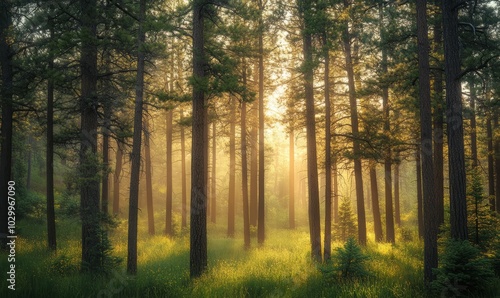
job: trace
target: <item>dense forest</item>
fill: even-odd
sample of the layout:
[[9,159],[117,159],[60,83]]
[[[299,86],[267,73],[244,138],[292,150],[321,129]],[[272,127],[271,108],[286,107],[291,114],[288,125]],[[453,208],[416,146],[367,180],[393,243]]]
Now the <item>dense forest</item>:
[[0,84],[1,136],[0,165],[0,297],[435,297],[498,297],[500,291],[500,4],[496,0],[391,1],[369,0],[61,0],[1,0],[0,5]]

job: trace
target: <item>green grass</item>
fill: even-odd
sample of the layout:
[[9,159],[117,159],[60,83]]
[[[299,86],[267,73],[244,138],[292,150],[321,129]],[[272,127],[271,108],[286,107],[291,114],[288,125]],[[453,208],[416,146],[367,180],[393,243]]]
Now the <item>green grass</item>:
[[[126,251],[126,226],[123,222],[111,235],[115,255],[123,258],[124,262],[107,277],[97,277],[79,273],[80,244],[79,239],[79,226],[77,220],[65,220],[58,222],[58,254],[53,256],[45,247],[45,227],[43,222],[26,219],[18,223],[21,234],[17,240],[16,255],[16,292],[8,290],[6,278],[0,280],[0,297],[284,297],[426,297],[422,279],[422,242],[416,241],[394,245],[369,243],[363,250],[369,256],[368,267],[371,275],[364,280],[346,281],[326,277],[309,258],[309,237],[306,230],[269,229],[264,247],[258,247],[254,238],[251,249],[244,250],[241,235],[237,234],[235,239],[226,238],[224,226],[209,225],[208,270],[202,277],[193,281],[189,279],[189,234],[183,230],[177,238],[170,239],[160,234],[150,238],[142,228],[139,239],[138,272],[136,278],[125,275]],[[3,252],[0,256],[1,269],[7,268],[7,256]],[[493,286],[487,297],[497,297],[500,288]],[[343,244],[333,243],[334,251]]]

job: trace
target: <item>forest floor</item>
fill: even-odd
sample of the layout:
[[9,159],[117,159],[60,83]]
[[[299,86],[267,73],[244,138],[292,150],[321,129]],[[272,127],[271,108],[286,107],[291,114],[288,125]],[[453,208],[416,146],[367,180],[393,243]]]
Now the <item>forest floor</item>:
[[[310,259],[309,236],[306,229],[291,230],[283,229],[268,230],[264,247],[257,247],[256,240],[252,239],[252,249],[243,250],[242,235],[237,234],[235,239],[226,238],[223,225],[209,225],[208,270],[201,278],[191,281],[189,277],[189,235],[186,230],[172,240],[162,235],[149,237],[145,230],[140,230],[138,249],[138,275],[132,279],[125,272],[127,246],[126,241],[126,224],[122,223],[110,235],[114,255],[122,258],[122,263],[107,276],[97,277],[79,273],[80,247],[80,229],[78,220],[63,220],[58,222],[58,250],[56,256],[46,250],[45,223],[31,219],[24,219],[18,222],[19,235],[17,239],[15,261],[16,279],[15,292],[8,289],[6,269],[9,265],[5,251],[0,254],[0,266],[4,275],[0,282],[0,297],[423,297],[430,296],[424,291],[422,259],[423,243],[416,239],[394,245],[369,243],[362,251],[369,256],[366,267],[370,273],[369,277],[359,280],[343,280],[324,273],[330,266],[314,264]],[[500,297],[500,283],[495,283],[485,297]],[[335,249],[343,245],[339,242],[333,242],[333,258],[335,262]]]

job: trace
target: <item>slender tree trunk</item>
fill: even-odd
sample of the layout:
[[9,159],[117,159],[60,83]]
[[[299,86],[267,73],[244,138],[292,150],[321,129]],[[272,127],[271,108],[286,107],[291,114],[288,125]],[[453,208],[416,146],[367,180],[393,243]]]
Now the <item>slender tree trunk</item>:
[[172,129],[173,123],[173,110],[171,109],[167,111],[166,118],[166,168],[166,210],[165,227],[165,231],[166,235],[170,236],[174,236],[174,233],[172,221],[172,211],[173,189],[172,151],[173,135]]
[[[242,173],[242,189],[243,211],[243,215],[244,245],[245,249],[250,248],[250,230],[249,215],[248,192],[248,180],[247,157],[247,151],[246,128],[246,102],[243,100],[241,108],[241,151]],[[244,70],[243,79],[246,85],[246,70]]]
[[[366,224],[364,200],[363,188],[362,167],[361,163],[359,137],[358,118],[354,72],[351,49],[351,36],[347,22],[343,34],[343,43],[345,54],[346,70],[348,78],[349,99],[350,105],[351,124],[353,139],[354,170],[356,189],[356,196],[358,220],[358,240],[361,245],[366,245]],[[347,9],[351,8],[348,0],[344,0],[344,7]]]
[[[207,144],[204,136],[207,124],[206,117],[207,113],[204,90],[201,84],[193,84],[193,91],[192,133],[191,194],[190,241],[190,275],[192,278],[200,276],[206,269],[207,263],[207,258],[206,201],[207,187],[205,178],[206,172],[205,156]],[[204,17],[206,6],[210,4],[205,0],[195,0],[193,4],[193,79],[197,82],[205,80],[205,73],[204,69],[206,64],[204,33]]]
[[236,120],[236,112],[235,107],[236,103],[234,97],[231,97],[230,126],[230,142],[229,149],[230,153],[229,176],[229,185],[228,208],[228,221],[227,236],[233,238],[235,231],[235,193],[236,159],[236,145],[235,138],[236,130],[235,126]]
[[185,134],[183,122],[184,118],[184,113],[182,109],[180,111],[181,126],[180,124],[181,149],[181,178],[182,190],[181,223],[181,227],[184,228],[187,226],[187,187],[186,166]]
[[427,3],[426,0],[417,0],[416,4],[417,16],[418,63],[419,77],[420,123],[421,121],[421,148],[423,179],[423,200],[424,222],[424,280],[427,282],[433,281],[434,277],[432,269],[437,267],[438,263],[437,246],[438,223],[436,217],[436,206],[434,182],[433,157],[432,150],[432,129],[430,87],[429,47],[428,36],[426,8]]
[[[500,139],[498,138],[494,138],[494,148],[495,162],[494,160],[495,168],[495,190],[496,188],[495,195],[495,209],[499,214],[500,212],[500,159]],[[496,130],[499,128],[498,113],[495,112],[493,122],[494,120],[494,129]]]
[[117,141],[116,161],[115,168],[114,177],[113,188],[114,186],[113,194],[114,198],[113,199],[113,214],[116,215],[120,213],[120,184],[123,158],[123,145],[118,139]]
[[33,143],[31,135],[28,136],[27,145],[27,165],[26,184],[26,188],[28,191],[31,190],[31,179],[32,173],[31,175],[32,169],[32,149]]
[[401,226],[400,205],[400,177],[399,169],[400,165],[397,161],[394,165],[394,191],[395,219],[395,223],[399,226],[397,227]]
[[[392,185],[392,148],[390,144],[387,144],[384,154],[384,176],[385,198],[386,226],[386,242],[395,243],[394,211],[393,208]],[[385,136],[389,139],[391,137],[390,124],[389,92],[388,86],[385,83],[382,89],[383,110],[384,124],[383,128]],[[382,72],[386,74],[388,70],[387,65],[387,49],[385,43],[382,41]],[[383,7],[381,4],[379,8],[380,30],[381,36],[385,36],[386,34],[384,30],[383,17]]]
[[155,235],[154,214],[153,198],[152,181],[152,167],[151,163],[150,132],[149,117],[147,112],[147,108],[145,108],[146,114],[145,118],[144,141],[145,162],[146,186],[146,198],[148,218],[148,231],[149,235]]
[[104,104],[104,125],[102,129],[103,136],[102,143],[102,156],[104,172],[102,176],[101,205],[101,210],[103,214],[108,215],[109,195],[109,171],[108,173],[109,165],[109,145],[110,133],[111,109],[109,99],[106,99],[106,102]]
[[[339,216],[338,212],[339,208],[339,202],[338,187],[338,183],[337,162],[337,158],[335,157],[334,156],[332,165],[333,179],[333,221],[336,225],[339,221]],[[333,138],[333,142],[335,145],[335,138]]]
[[250,135],[251,147],[250,175],[250,204],[249,202],[250,224],[251,226],[256,227],[257,225],[258,196],[258,133],[259,125],[258,121],[259,117],[259,101],[255,100],[252,105],[252,127]]
[[132,165],[131,168],[130,189],[129,208],[128,239],[127,273],[134,275],[137,273],[137,241],[138,219],[138,201],[141,155],[142,132],[144,81],[144,69],[145,55],[143,50],[143,46],[145,41],[144,23],[146,7],[146,0],[141,0],[140,3],[138,36],[137,48],[139,49],[137,63],[136,91],[134,121],[133,146],[131,156]]
[[382,227],[380,210],[379,205],[379,200],[378,187],[376,170],[376,166],[375,164],[370,167],[370,181],[371,189],[372,205],[372,209],[374,221],[374,225],[375,241],[378,242],[383,242],[383,234]]
[[257,216],[258,218],[257,233],[258,243],[262,245],[265,240],[265,185],[264,148],[265,150],[264,141],[264,65],[263,35],[264,26],[263,21],[263,12],[264,8],[263,4],[263,0],[258,0],[259,8],[259,26],[258,49],[259,71],[259,84],[258,88],[259,102],[259,176],[258,189],[259,187],[258,202],[258,212]]
[[422,238],[424,237],[424,227],[423,208],[423,204],[422,183],[422,179],[421,158],[421,154],[420,152],[421,150],[419,145],[417,145],[417,150],[415,154],[416,165],[417,199],[417,213],[418,229],[419,237]]
[[216,143],[216,122],[217,121],[213,120],[212,125],[212,154],[211,183],[212,187],[211,188],[211,221],[212,223],[216,223],[216,210],[217,212],[216,203],[216,154],[217,150]]
[[322,261],[321,248],[320,215],[319,200],[318,172],[317,163],[316,140],[315,114],[314,101],[313,76],[313,58],[312,37],[310,31],[311,25],[311,3],[307,1],[301,1],[299,5],[302,9],[301,11],[304,19],[304,26],[302,34],[303,38],[304,70],[304,84],[306,108],[306,127],[307,149],[307,175],[309,200],[308,204],[309,224],[311,251],[312,258],[318,262]]
[[463,124],[460,75],[461,71],[460,66],[460,49],[458,35],[458,11],[459,7],[457,0],[451,0],[447,1],[442,1],[443,27],[445,63],[446,91],[446,107],[448,142],[450,198],[450,208],[451,238],[465,240],[468,238],[467,226],[466,180],[465,170],[464,149]]
[[475,110],[476,94],[476,90],[472,78],[469,82],[470,96],[470,105],[471,115],[470,124],[471,134],[470,132],[471,149],[472,167],[475,168],[478,166],[477,142],[476,123],[476,114]]
[[325,50],[324,86],[325,108],[325,226],[324,251],[323,255],[324,261],[329,260],[331,255],[331,234],[332,218],[331,220],[332,212],[332,180],[331,141],[331,113],[330,90],[330,82],[329,78],[330,60],[326,39],[327,40],[326,32],[323,35]]
[[97,80],[98,76],[97,63],[97,23],[96,25],[97,5],[96,0],[80,0],[81,12],[81,31],[86,38],[82,40],[81,47],[80,69],[81,73],[81,96],[80,100],[81,122],[80,172],[80,176],[85,183],[82,183],[80,188],[81,196],[82,246],[82,269],[85,271],[98,271],[102,263],[101,242],[101,234],[99,210],[100,197],[99,190],[99,166],[97,162],[97,109],[98,105],[97,90]]
[[491,211],[495,211],[495,180],[494,157],[493,140],[492,125],[492,121],[491,116],[488,116],[487,121],[487,139],[488,145],[487,143],[488,149],[488,176],[489,202]]
[[295,229],[295,151],[295,147],[294,140],[295,142],[294,130],[291,126],[289,133],[289,207],[289,229]]
[[[47,83],[47,124],[46,173],[46,191],[47,225],[48,247],[51,251],[56,251],[57,246],[56,239],[55,211],[54,204],[54,164],[53,166],[54,151],[54,80],[50,76]],[[53,21],[50,16],[48,22],[50,29],[50,35],[52,39],[54,35]],[[54,62],[51,56],[48,64],[49,72],[52,72],[54,68]]]
[[[434,107],[433,128],[434,152],[435,189],[437,204],[437,210],[438,222],[440,225],[444,223],[444,144],[444,105],[445,105],[443,97],[443,71],[441,70],[443,66],[441,62],[435,68],[433,85],[435,101]],[[434,38],[434,47],[433,52],[434,56],[438,57],[442,55],[443,40],[442,39],[442,20],[440,16],[434,16],[435,21],[433,26]],[[434,0],[437,7],[441,6],[441,0]]]

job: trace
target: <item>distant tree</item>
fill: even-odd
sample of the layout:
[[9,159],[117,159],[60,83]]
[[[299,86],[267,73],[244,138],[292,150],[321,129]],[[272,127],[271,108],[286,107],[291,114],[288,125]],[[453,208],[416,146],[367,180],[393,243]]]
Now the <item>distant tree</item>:
[[351,204],[349,198],[343,197],[341,201],[339,208],[339,217],[338,222],[335,226],[336,235],[336,239],[343,242],[347,240],[350,237],[356,237],[356,227],[354,215],[351,208]]

